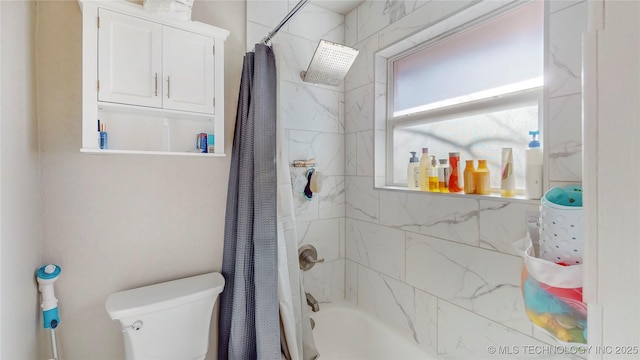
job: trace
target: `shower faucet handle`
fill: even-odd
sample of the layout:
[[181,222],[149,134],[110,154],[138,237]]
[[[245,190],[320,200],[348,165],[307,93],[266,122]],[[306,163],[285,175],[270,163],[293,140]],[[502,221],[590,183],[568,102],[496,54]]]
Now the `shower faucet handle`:
[[300,247],[298,251],[299,257],[299,264],[301,270],[306,271],[310,269],[317,263],[321,263],[325,261],[325,258],[319,259],[317,257],[317,251],[313,245],[307,244]]

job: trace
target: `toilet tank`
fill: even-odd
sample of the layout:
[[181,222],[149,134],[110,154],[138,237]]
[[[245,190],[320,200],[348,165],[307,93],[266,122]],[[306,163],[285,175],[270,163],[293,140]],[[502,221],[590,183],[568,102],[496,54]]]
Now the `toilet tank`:
[[111,294],[106,300],[105,307],[111,319],[119,321],[123,330],[126,360],[150,359],[182,359],[187,360],[204,359],[208,348],[210,323],[212,318],[212,311],[217,298],[224,288],[224,278],[220,273],[215,272],[166,282]]

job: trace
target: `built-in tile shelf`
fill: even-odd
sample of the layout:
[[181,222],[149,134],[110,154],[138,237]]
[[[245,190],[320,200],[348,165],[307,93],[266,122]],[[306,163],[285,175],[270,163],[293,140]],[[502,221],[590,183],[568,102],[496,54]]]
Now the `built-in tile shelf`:
[[488,195],[469,194],[459,193],[449,193],[431,192],[416,190],[411,190],[405,187],[399,186],[375,186],[376,190],[385,190],[409,192],[422,195],[441,196],[485,200],[529,204],[540,204],[540,199],[527,199],[522,195],[517,195],[514,197],[503,197],[498,193],[492,193]]

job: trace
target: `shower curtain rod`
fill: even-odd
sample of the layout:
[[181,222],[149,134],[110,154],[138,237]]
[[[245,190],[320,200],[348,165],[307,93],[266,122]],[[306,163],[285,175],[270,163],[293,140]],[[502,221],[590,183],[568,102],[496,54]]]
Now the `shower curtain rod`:
[[263,38],[261,42],[266,45],[276,34],[293,16],[307,4],[311,0],[300,0],[294,7],[283,19],[276,27]]

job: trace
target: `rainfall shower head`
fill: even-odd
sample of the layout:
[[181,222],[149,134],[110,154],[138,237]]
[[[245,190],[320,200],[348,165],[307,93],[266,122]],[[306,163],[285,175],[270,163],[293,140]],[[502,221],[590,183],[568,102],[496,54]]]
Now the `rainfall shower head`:
[[312,59],[306,71],[301,71],[300,75],[303,81],[318,84],[337,86],[341,83],[354,61],[360,50],[324,40],[320,40]]

